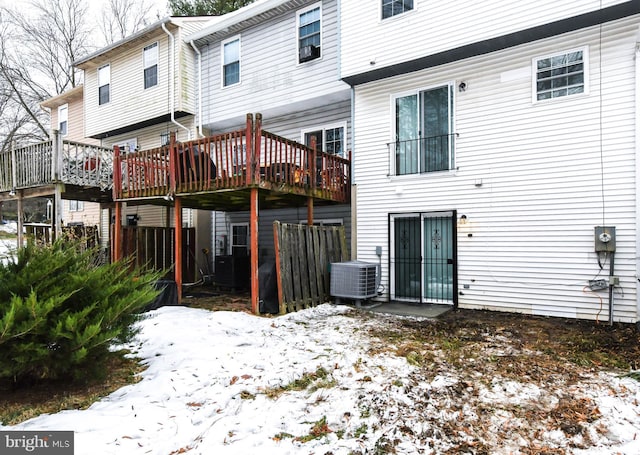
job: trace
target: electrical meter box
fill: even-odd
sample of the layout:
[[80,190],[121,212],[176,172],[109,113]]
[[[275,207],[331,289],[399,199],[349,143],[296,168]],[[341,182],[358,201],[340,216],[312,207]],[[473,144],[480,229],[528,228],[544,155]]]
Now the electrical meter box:
[[615,252],[616,246],[616,242],[615,227],[595,226],[595,252]]

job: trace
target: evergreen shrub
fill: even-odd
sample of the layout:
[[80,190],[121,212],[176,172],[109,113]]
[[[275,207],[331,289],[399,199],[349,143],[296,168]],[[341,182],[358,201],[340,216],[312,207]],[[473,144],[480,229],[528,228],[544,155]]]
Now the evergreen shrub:
[[95,263],[96,250],[82,250],[77,242],[59,240],[50,245],[38,245],[31,243],[17,251],[14,257],[0,262],[0,379],[9,379],[16,383],[44,380],[73,379],[90,379],[104,374],[105,362],[112,344],[129,342],[135,335],[134,323],[141,318],[144,307],[153,301],[158,294],[155,285],[161,273],[135,269],[126,261],[100,265]]

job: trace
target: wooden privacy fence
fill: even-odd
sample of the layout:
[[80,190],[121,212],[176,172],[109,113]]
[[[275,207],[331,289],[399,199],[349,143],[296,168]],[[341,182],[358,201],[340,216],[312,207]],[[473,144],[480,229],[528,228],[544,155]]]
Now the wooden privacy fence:
[[[123,226],[123,240],[122,245],[123,251],[121,257],[132,257],[136,267],[167,271],[164,279],[174,279],[174,243],[175,235],[174,228],[157,227]],[[185,282],[195,282],[196,274],[195,241],[195,228],[182,228],[182,234],[183,244],[181,249],[182,253],[182,275]]]
[[279,310],[281,314],[292,312],[311,307],[327,302],[330,298],[330,282],[329,275],[331,262],[340,262],[348,260],[348,251],[344,226],[337,226],[326,227],[295,224],[286,224],[274,221],[274,232]]

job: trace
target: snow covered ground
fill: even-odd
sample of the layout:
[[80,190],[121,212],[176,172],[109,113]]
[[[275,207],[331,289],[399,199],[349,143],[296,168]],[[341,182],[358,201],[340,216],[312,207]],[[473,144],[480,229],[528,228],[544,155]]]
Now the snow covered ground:
[[[0,260],[7,255],[8,252],[14,250],[17,245],[17,237],[12,239],[0,238]],[[17,222],[9,222],[5,224],[0,223],[0,231],[1,231],[13,234],[17,233]]]
[[[541,453],[520,437],[504,438],[523,423],[504,410],[522,408],[528,403],[544,404],[558,399],[553,394],[532,384],[497,377],[472,386],[447,373],[412,381],[418,371],[403,358],[376,348],[380,342],[367,335],[367,326],[391,324],[398,316],[357,317],[350,307],[325,305],[276,318],[262,318],[239,312],[217,312],[181,307],[165,307],[149,312],[133,349],[147,366],[139,383],[124,387],[85,410],[65,411],[52,415],[44,415],[2,430],[73,430],[75,434],[75,454],[284,454],[441,454],[453,449],[444,426],[454,425],[458,434],[477,424],[479,413],[488,413],[491,426],[479,441],[470,437],[467,453],[480,453],[473,449],[480,442],[493,454]],[[548,453],[605,454],[640,454],[640,383],[609,373],[592,373],[566,391],[576,400],[592,400],[599,414],[583,418],[590,441],[576,445],[567,429],[549,428],[536,435],[537,441],[544,441]],[[474,396],[456,404],[456,396],[473,387]]]

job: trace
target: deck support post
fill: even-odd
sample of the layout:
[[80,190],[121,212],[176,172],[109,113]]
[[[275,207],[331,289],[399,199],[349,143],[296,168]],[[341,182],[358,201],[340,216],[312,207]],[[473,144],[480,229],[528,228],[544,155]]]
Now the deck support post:
[[251,188],[250,199],[250,241],[251,245],[250,250],[251,289],[251,304],[252,312],[257,315],[259,314],[259,291],[258,268],[258,200],[258,188]]
[[17,198],[17,248],[23,247],[24,240],[24,236],[23,232],[24,228],[24,216],[23,195],[22,190],[19,190],[17,193],[18,200]]
[[52,238],[56,239],[60,237],[62,232],[62,218],[63,214],[62,205],[62,184],[59,183],[55,184],[54,195],[53,217],[52,221],[53,225],[52,234]]
[[307,224],[308,226],[312,226],[314,222],[314,201],[313,197],[308,197],[307,202]]
[[123,234],[122,229],[122,202],[116,200],[115,205],[114,217],[113,230],[113,241],[111,251],[112,262],[116,262],[122,259],[122,238]]
[[183,266],[182,253],[183,248],[182,241],[182,206],[180,198],[176,196],[174,203],[174,265],[174,275],[177,291],[178,304],[181,304],[182,298],[182,264]]

